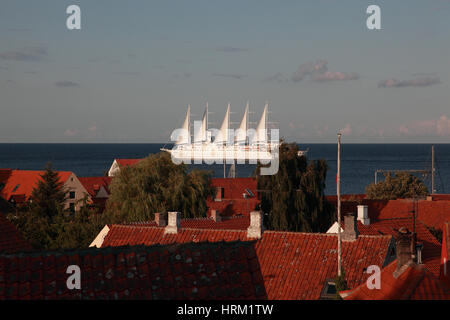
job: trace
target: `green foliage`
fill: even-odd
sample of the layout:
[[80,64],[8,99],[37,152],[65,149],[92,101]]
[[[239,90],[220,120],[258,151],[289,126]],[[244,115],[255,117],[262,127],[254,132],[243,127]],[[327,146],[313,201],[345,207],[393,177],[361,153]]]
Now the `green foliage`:
[[37,186],[33,189],[31,197],[30,210],[38,216],[48,220],[51,224],[54,218],[60,214],[64,209],[67,191],[64,187],[64,183],[60,179],[57,172],[53,171],[51,164],[47,164],[46,168],[41,180],[38,181]]
[[418,178],[406,172],[398,172],[393,176],[389,171],[385,176],[385,180],[377,183],[377,184],[372,183],[366,187],[366,199],[387,200],[391,200],[399,198],[410,198],[427,196],[429,193],[427,188],[423,182]]
[[305,156],[298,156],[298,147],[296,143],[288,144],[283,142],[280,146],[279,159],[279,169],[277,174],[273,175],[259,175],[261,165],[258,165],[256,172],[258,183],[258,189],[261,190],[261,209],[269,215],[265,219],[266,227],[271,230],[313,232],[323,232],[327,230],[332,223],[335,209],[330,203],[326,201],[324,193],[327,168],[327,164],[324,160],[312,161],[308,162]]
[[87,247],[93,240],[104,225],[102,217],[96,214],[87,204],[87,196],[82,200],[82,204],[80,210],[74,213],[64,209],[67,191],[59,180],[58,174],[48,165],[40,181],[32,192],[31,201],[28,207],[23,208],[16,213],[12,213],[8,217],[23,235],[32,245],[34,249],[41,250],[49,250]]
[[156,212],[180,211],[185,218],[199,217],[206,216],[206,197],[213,194],[210,182],[211,173],[199,170],[192,170],[188,174],[186,164],[177,165],[173,163],[168,153],[160,153],[151,155],[136,165],[122,168],[119,174],[114,177],[110,186],[111,193],[107,203],[106,216],[109,223],[116,223],[151,220]]

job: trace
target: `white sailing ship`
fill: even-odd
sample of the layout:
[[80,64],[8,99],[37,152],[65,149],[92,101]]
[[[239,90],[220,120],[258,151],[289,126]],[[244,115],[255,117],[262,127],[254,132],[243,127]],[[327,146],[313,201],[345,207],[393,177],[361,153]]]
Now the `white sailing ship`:
[[191,132],[191,125],[190,104],[188,107],[186,115],[182,126],[178,132],[172,149],[161,148],[161,150],[171,153],[171,157],[189,164],[192,159],[196,164],[199,161],[233,164],[235,161],[239,164],[243,164],[247,159],[249,163],[255,163],[259,161],[266,163],[271,161],[275,155],[273,151],[278,150],[279,144],[278,130],[275,137],[272,130],[269,138],[268,121],[268,103],[266,103],[260,119],[255,129],[249,128],[249,103],[247,103],[243,116],[238,128],[234,130],[230,128],[230,104],[228,104],[226,111],[225,116],[219,129],[208,129],[208,103],[206,106],[200,125],[196,124],[193,136]]

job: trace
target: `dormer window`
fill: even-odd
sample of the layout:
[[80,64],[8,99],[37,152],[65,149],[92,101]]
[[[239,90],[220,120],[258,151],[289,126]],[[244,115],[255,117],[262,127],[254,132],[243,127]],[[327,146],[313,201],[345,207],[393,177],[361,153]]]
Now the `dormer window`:
[[336,283],[332,280],[326,280],[320,297],[321,300],[332,300],[336,299],[337,292]]

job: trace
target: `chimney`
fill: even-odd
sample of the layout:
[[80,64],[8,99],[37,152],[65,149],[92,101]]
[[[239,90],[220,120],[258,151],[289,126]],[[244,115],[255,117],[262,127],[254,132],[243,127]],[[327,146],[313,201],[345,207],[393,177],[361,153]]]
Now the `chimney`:
[[342,234],[342,240],[347,241],[349,241],[356,240],[359,234],[357,227],[357,221],[355,213],[350,213],[344,216],[344,231]]
[[250,238],[261,238],[264,230],[263,221],[263,215],[262,211],[252,211],[250,214],[250,224],[247,230],[247,237]]
[[180,217],[181,213],[179,212],[168,212],[168,224],[165,228],[165,232],[163,233],[170,234],[176,234],[177,233],[179,228],[180,228]]
[[167,221],[166,220],[163,213],[156,213],[154,214],[156,225],[159,227],[165,227],[167,225]]
[[211,212],[211,217],[215,222],[219,222],[222,221],[222,218],[219,212],[218,212],[214,209],[212,209]]
[[396,243],[397,257],[397,267],[394,273],[394,277],[398,277],[403,271],[402,267],[409,265],[413,262],[412,255],[413,254],[412,249],[412,234],[407,228],[403,227],[397,231],[398,234]]
[[358,205],[357,208],[357,219],[364,225],[370,225],[370,219],[368,215],[368,206],[366,205]]

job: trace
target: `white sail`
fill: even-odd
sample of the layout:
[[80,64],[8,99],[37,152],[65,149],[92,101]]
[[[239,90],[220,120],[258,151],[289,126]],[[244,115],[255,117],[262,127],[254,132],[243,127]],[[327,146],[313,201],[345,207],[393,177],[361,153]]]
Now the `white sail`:
[[182,132],[179,136],[177,142],[176,140],[176,144],[189,144],[191,143],[190,124],[190,105],[188,105],[188,107],[185,119],[182,126]]
[[247,103],[244,113],[243,117],[237,130],[236,131],[235,142],[244,143],[246,142],[247,132],[249,107],[249,103]]
[[230,104],[228,104],[227,110],[219,132],[216,140],[214,141],[219,144],[224,144],[228,142],[229,133],[229,129],[230,109]]
[[267,116],[268,104],[266,103],[265,107],[259,122],[256,128],[256,132],[255,136],[252,140],[253,143],[267,143]]
[[195,134],[194,139],[194,143],[197,143],[206,141],[207,137],[207,125],[208,109],[208,105],[207,103],[202,119],[200,129],[193,133]]

